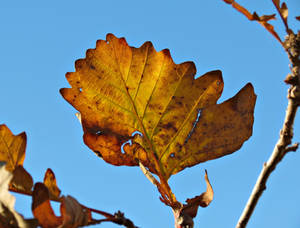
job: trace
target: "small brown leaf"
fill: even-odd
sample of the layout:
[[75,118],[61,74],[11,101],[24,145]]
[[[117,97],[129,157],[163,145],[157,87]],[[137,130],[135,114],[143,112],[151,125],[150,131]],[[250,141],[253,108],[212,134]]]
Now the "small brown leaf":
[[70,196],[66,196],[68,197],[63,197],[62,203],[60,208],[63,222],[62,225],[63,227],[72,228],[76,228],[76,227],[88,225],[91,220],[91,211],[84,208],[81,205],[76,199]]
[[300,16],[298,16],[297,15],[296,20],[300,21]]
[[187,214],[193,218],[196,217],[198,208],[199,206],[203,207],[207,207],[211,202],[213,199],[214,193],[211,185],[208,178],[207,172],[205,169],[205,179],[207,187],[206,192],[202,193],[202,194],[191,199],[188,199],[186,200],[187,204],[183,206],[183,207],[182,211]]
[[25,193],[31,194],[31,190],[33,185],[33,180],[30,174],[25,170],[23,166],[19,165],[20,166],[17,166],[13,172],[13,178],[11,182],[11,188],[16,191],[27,192]]
[[58,187],[56,181],[55,175],[53,171],[49,168],[48,168],[45,174],[44,179],[44,183],[45,185],[48,189],[50,194],[50,198],[58,200],[60,196],[61,191]]
[[32,211],[35,218],[39,221],[40,225],[44,228],[55,228],[59,226],[62,222],[62,218],[56,216],[51,206],[50,201],[49,191],[47,187],[42,183],[37,182],[34,186],[32,201]]
[[7,170],[12,172],[18,165],[22,165],[24,161],[25,157],[26,141],[26,136],[25,132],[22,133],[18,135],[13,135],[9,128],[5,125],[0,125],[0,161],[5,161],[6,163],[6,168]]

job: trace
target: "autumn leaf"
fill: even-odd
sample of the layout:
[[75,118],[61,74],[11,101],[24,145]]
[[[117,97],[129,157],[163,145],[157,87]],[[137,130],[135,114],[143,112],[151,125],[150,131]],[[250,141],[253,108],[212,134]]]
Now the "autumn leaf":
[[44,179],[44,183],[45,185],[48,189],[50,194],[50,198],[52,199],[59,200],[61,191],[58,187],[56,181],[55,175],[53,171],[52,170],[48,168],[45,174]]
[[25,170],[23,166],[19,165],[20,166],[17,166],[13,172],[13,178],[10,184],[10,188],[12,191],[12,189],[20,192],[25,193],[31,194],[31,190],[33,186],[33,179],[29,173]]
[[54,212],[51,206],[50,201],[49,191],[47,187],[42,183],[37,182],[34,186],[32,200],[32,211],[35,218],[39,221],[40,225],[44,228],[51,228],[58,227],[62,222],[62,221],[61,217],[57,217]]
[[84,135],[84,141],[92,150],[101,155],[105,161],[114,165],[120,165],[137,166],[140,161],[152,172],[167,180],[172,175],[190,166],[230,154],[239,149],[242,145],[252,134],[253,113],[256,97],[251,84],[247,84],[237,95],[221,104],[216,103],[223,89],[222,75],[220,71],[212,71],[194,80],[196,70],[192,61],[179,64],[174,63],[167,49],[156,52],[151,42],[147,42],[139,48],[129,47],[124,38],[118,38],[108,33],[106,41],[102,40],[97,41],[96,49],[91,49],[87,51],[85,59],[77,60],[75,64],[76,72],[65,74],[72,88],[61,89],[62,96],[80,112]]
[[300,16],[298,16],[297,15],[296,20],[300,21]]
[[91,212],[88,210],[82,207],[78,201],[74,198],[70,196],[66,196],[68,197],[63,197],[61,207],[61,212],[63,220],[62,225],[63,227],[74,228],[82,226],[88,225],[92,218],[91,217]]
[[0,162],[0,227],[23,227],[30,228],[37,227],[37,226],[33,220],[27,220],[25,219],[19,214],[14,210],[15,201],[15,197],[9,193],[9,182],[10,184],[12,177],[13,179],[13,174],[6,169],[5,167],[5,163],[4,162]]
[[0,125],[0,161],[6,162],[6,169],[14,174],[10,185],[10,190],[24,193],[31,194],[31,189],[33,185],[33,180],[30,174],[24,169],[23,164],[25,158],[26,142],[26,136],[25,132],[21,133],[18,135],[14,135],[6,125]]
[[26,139],[26,135],[24,131],[20,134],[15,136],[9,129],[6,125],[0,125],[0,161],[4,161],[8,164],[6,166],[7,170],[12,172],[18,165],[23,165],[24,159],[25,159]]
[[84,226],[89,224],[92,220],[91,215],[91,211],[83,207],[77,200],[70,196],[62,197],[61,205],[60,206],[61,216],[56,216],[51,206],[50,201],[50,196],[48,188],[42,183],[36,183],[34,187],[33,193],[32,204],[32,211],[35,217],[43,228],[54,228],[59,227],[70,228],[74,228]]

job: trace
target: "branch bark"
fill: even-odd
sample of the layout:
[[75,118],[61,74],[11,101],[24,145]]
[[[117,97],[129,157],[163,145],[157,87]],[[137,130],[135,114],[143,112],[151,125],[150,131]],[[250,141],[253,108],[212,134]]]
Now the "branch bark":
[[280,132],[280,136],[268,161],[264,164],[260,174],[250,196],[242,214],[239,219],[236,228],[245,228],[263,192],[266,188],[266,184],[270,174],[274,171],[276,167],[287,153],[291,151],[295,151],[298,149],[299,143],[291,145],[293,136],[293,127],[296,114],[298,108],[300,104],[300,72],[299,74],[300,64],[299,56],[300,50],[300,33],[297,34],[299,35],[291,34],[288,36],[285,42],[286,48],[287,53],[289,54],[289,58],[293,67],[292,70],[292,74],[287,76],[289,80],[286,79],[285,82],[292,85],[288,91],[288,105],[286,110],[286,114],[283,126]]

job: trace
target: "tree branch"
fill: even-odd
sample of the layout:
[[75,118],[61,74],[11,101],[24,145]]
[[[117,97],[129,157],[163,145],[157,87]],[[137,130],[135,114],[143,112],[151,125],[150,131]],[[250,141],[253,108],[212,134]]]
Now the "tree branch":
[[[245,228],[256,206],[259,199],[266,188],[266,184],[268,179],[270,175],[275,169],[278,164],[288,152],[292,151],[296,151],[298,149],[299,143],[290,146],[293,136],[293,127],[296,114],[298,108],[300,103],[300,94],[299,90],[300,80],[300,76],[299,72],[300,64],[299,56],[300,50],[300,33],[297,34],[299,35],[291,34],[287,37],[285,45],[288,52],[290,56],[291,64],[293,66],[292,75],[287,75],[294,80],[286,80],[286,82],[292,85],[288,91],[288,105],[286,110],[286,114],[283,126],[280,132],[280,136],[270,157],[268,161],[264,165],[250,196],[242,214],[237,224],[236,228]],[[292,50],[296,50],[295,52]]]

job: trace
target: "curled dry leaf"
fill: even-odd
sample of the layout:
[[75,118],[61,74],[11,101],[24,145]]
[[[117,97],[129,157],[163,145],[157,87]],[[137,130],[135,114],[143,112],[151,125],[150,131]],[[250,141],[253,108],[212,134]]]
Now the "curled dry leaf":
[[59,227],[68,228],[74,228],[87,225],[91,220],[91,211],[83,207],[79,204],[77,200],[70,196],[62,197],[62,201],[60,206],[61,216],[56,216],[51,206],[50,201],[50,196],[48,188],[42,183],[36,183],[33,192],[32,211],[36,219],[38,220],[40,225],[44,228],[55,228]]
[[207,187],[206,192],[202,193],[202,194],[191,199],[186,199],[186,204],[182,205],[183,204],[177,205],[180,207],[173,208],[173,210],[175,221],[175,227],[178,228],[189,227],[193,227],[194,223],[192,219],[196,217],[199,206],[203,207],[207,207],[211,202],[213,199],[213,194],[214,196],[213,190],[208,178],[207,171],[205,171],[205,179]]
[[48,188],[42,183],[37,182],[34,186],[32,200],[32,210],[34,217],[38,220],[40,225],[44,228],[55,228],[60,227],[58,226],[62,224],[62,218],[56,216],[51,206],[50,201],[50,197]]
[[199,206],[203,207],[207,207],[211,202],[213,199],[214,193],[211,185],[208,178],[207,172],[205,169],[205,179],[207,188],[205,192],[200,195],[195,197],[191,199],[187,199],[186,202],[187,204],[183,206],[182,211],[187,214],[193,218],[196,217],[198,208]]
[[60,195],[61,191],[58,187],[56,181],[55,175],[53,171],[49,168],[48,168],[45,174],[44,179],[44,183],[45,185],[48,189],[50,194],[50,198],[53,199],[59,200]]
[[[201,77],[194,79],[196,71],[194,63],[190,62],[179,64],[174,63],[168,50],[156,51],[151,42],[146,42],[139,48],[130,47],[124,38],[118,38],[108,33],[106,40],[97,41],[96,49],[91,49],[87,51],[85,59],[77,60],[75,64],[76,72],[67,73],[66,77],[72,88],[61,89],[62,96],[80,112],[84,134],[84,142],[107,162],[116,165],[138,166],[140,162],[152,172],[166,180],[172,175],[186,168],[208,160],[215,159],[234,152],[239,149],[242,145],[252,134],[253,113],[256,97],[251,84],[247,84],[236,96],[221,104],[215,104],[221,95],[223,87],[221,71],[211,71]],[[142,134],[136,134],[137,130]]]
[[63,227],[72,228],[76,228],[76,227],[88,225],[92,218],[91,217],[91,212],[88,210],[82,207],[76,199],[70,196],[66,196],[68,197],[63,197],[61,207],[61,212],[63,221],[61,226]]

